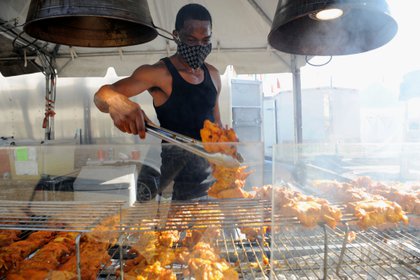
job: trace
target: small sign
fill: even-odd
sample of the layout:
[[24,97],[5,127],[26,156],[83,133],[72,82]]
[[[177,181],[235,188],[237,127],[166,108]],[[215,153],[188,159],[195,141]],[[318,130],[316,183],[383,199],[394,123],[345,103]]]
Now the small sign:
[[28,148],[26,147],[18,147],[20,148],[16,148],[15,153],[15,157],[16,161],[28,161]]
[[36,154],[36,148],[34,147],[17,147],[14,151],[15,165],[15,169],[16,175],[38,175],[38,164]]

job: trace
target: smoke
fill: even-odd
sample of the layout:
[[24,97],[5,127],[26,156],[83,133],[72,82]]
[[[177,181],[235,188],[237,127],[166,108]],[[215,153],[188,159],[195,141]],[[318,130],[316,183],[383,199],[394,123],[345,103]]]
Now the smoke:
[[[385,44],[393,38],[397,31],[397,24],[391,17],[381,10],[363,8],[358,8],[344,9],[344,15],[336,19],[328,20],[324,21],[315,19],[313,16],[305,15],[289,18],[282,18],[276,21],[280,25],[270,33],[270,44],[274,47],[285,52],[304,55],[342,55],[360,53],[368,51],[379,47]],[[281,14],[277,17],[289,17],[294,16]]]
[[303,53],[311,55],[340,55],[360,53],[365,52],[380,47],[392,39],[396,32],[396,24],[388,15],[370,10],[354,9],[346,12],[344,16],[334,20],[326,21],[313,20],[312,18],[306,17],[306,19],[302,20],[301,33],[299,34],[300,42],[297,47],[301,49]]

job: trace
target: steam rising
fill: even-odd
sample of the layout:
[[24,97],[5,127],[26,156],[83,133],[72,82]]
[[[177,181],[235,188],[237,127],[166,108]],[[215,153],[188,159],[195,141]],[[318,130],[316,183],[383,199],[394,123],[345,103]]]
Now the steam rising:
[[341,55],[365,52],[379,47],[385,44],[393,38],[397,31],[397,24],[388,14],[381,10],[370,7],[356,7],[343,9],[344,15],[338,18],[326,21],[314,19],[312,6],[307,9],[310,11],[303,11],[293,5],[293,1],[288,3],[284,7],[279,3],[278,7],[271,31],[268,38],[271,45],[278,50],[290,53],[306,55]]

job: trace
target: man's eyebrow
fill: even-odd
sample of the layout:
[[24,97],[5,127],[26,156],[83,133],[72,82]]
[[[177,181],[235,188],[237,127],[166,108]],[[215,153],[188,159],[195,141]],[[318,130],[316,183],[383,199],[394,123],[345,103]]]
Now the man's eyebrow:
[[[185,35],[186,38],[191,39],[197,39],[194,35],[188,34],[190,35]],[[204,38],[204,39],[211,38],[212,35],[210,35],[205,37]]]

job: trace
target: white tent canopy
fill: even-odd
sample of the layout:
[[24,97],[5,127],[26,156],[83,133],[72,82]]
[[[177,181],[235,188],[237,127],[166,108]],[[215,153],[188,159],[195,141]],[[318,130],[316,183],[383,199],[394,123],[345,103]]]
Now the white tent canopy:
[[[150,11],[155,25],[171,32],[173,31],[176,13],[183,5],[193,2],[203,4],[211,12],[213,19],[213,51],[207,61],[214,65],[223,73],[228,65],[233,65],[237,73],[269,73],[292,72],[291,55],[280,52],[271,48],[267,42],[267,38],[278,0],[198,0],[194,1],[182,0],[148,0]],[[114,67],[118,76],[127,76],[140,65],[154,63],[163,57],[173,54],[176,49],[175,43],[159,36],[154,41],[144,44],[120,48],[88,48],[60,46],[55,54],[58,72],[58,76],[63,77],[98,76],[104,76],[108,67]],[[0,19],[8,24],[15,22],[19,25],[15,28],[20,29],[25,22],[30,0],[1,0],[0,5]],[[37,41],[36,46],[43,46],[51,53],[56,44]],[[296,63],[297,67],[304,66],[304,57],[298,57]],[[16,60],[23,55],[14,54]],[[1,55],[2,59],[5,60],[5,55]]]

